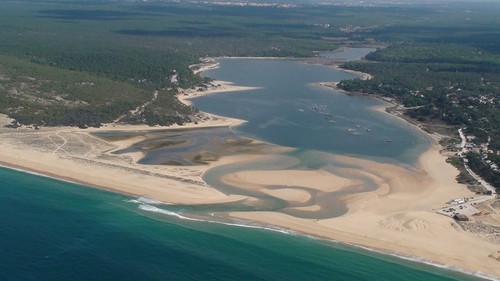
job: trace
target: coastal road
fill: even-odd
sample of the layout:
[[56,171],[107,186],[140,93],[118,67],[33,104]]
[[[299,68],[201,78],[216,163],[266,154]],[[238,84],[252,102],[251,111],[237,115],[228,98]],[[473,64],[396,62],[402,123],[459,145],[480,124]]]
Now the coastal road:
[[[496,189],[491,185],[485,181],[478,175],[471,170],[466,162],[464,161],[464,166],[468,173],[476,180],[487,190],[492,192],[492,197],[496,193]],[[466,143],[466,137],[462,129],[458,129],[458,132],[460,136],[461,140],[461,150],[462,152],[460,156],[463,160],[465,159],[465,156],[468,151],[465,147]]]

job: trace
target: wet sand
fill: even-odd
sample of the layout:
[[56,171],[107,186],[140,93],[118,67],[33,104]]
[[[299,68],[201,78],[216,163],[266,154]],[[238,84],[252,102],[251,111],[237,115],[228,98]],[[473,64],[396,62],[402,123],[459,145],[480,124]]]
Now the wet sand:
[[[409,257],[416,257],[449,266],[500,277],[500,262],[490,257],[500,251],[500,245],[486,241],[471,233],[463,230],[451,219],[437,214],[431,210],[444,206],[449,199],[474,196],[465,186],[456,183],[457,170],[445,162],[446,158],[439,153],[439,145],[435,144],[422,155],[416,168],[401,167],[391,164],[384,164],[352,157],[335,156],[335,161],[352,166],[350,173],[370,179],[377,184],[376,189],[349,194],[342,198],[348,210],[343,216],[328,218],[315,218],[314,213],[323,211],[323,206],[310,200],[320,192],[334,192],[360,185],[359,179],[345,177],[332,171],[321,170],[313,171],[308,170],[244,171],[226,175],[222,180],[244,189],[256,189],[268,195],[288,202],[291,212],[231,212],[232,217],[290,229],[298,232],[340,241]],[[252,197],[235,194],[226,194],[202,182],[203,173],[212,168],[233,163],[250,163],[272,153],[268,151],[262,156],[244,154],[225,157],[209,165],[175,167],[160,165],[141,165],[136,163],[143,154],[112,155],[115,150],[128,147],[144,139],[139,137],[110,142],[92,136],[91,132],[114,131],[163,130],[146,126],[108,126],[100,129],[44,128],[37,130],[25,128],[9,129],[2,127],[11,121],[2,115],[0,119],[0,163],[7,166],[14,167],[130,195],[147,197],[169,203],[194,205],[244,201],[251,202]],[[197,124],[188,124],[181,128],[194,128],[238,125],[245,121],[207,114],[202,116]],[[198,96],[199,92],[180,93],[183,100]],[[311,218],[294,216],[292,211],[310,212]],[[226,86],[225,91],[242,90],[233,86]],[[276,148],[275,154],[283,153],[287,148]]]

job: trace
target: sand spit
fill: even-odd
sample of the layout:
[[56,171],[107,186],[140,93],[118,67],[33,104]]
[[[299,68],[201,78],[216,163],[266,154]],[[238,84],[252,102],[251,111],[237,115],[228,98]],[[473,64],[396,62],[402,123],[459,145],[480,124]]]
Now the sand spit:
[[187,105],[191,105],[190,99],[196,98],[202,96],[218,93],[226,93],[233,92],[246,91],[260,89],[259,87],[255,87],[241,86],[235,85],[231,82],[226,81],[214,80],[208,84],[203,87],[197,87],[193,89],[180,89],[177,96],[180,101]]
[[[134,154],[117,155],[111,154],[112,151],[124,148],[142,140],[140,136],[115,142],[107,142],[93,136],[92,132],[115,130],[120,131],[137,131],[166,128],[153,128],[146,126],[134,126],[122,125],[112,126],[96,129],[82,129],[67,127],[32,129],[23,127],[15,129],[4,128],[11,120],[4,115],[0,115],[0,163],[6,166],[14,167],[92,186],[135,196],[143,196],[171,203],[193,204],[227,202],[241,200],[238,196],[228,196],[208,186],[201,180],[201,175],[209,166],[189,166],[183,167],[156,165],[140,165],[135,162],[143,156]],[[233,120],[215,118],[202,123],[186,125],[181,128],[199,128],[215,126],[226,126],[238,123]]]
[[[413,258],[417,257],[446,266],[464,269],[469,272],[481,272],[487,275],[500,277],[500,262],[494,258],[500,249],[500,244],[483,239],[473,233],[466,231],[450,218],[436,214],[432,210],[443,206],[451,198],[474,196],[465,187],[455,182],[456,169],[447,163],[445,157],[440,154],[438,147],[434,146],[421,157],[418,169],[410,170],[401,167],[348,157],[338,157],[337,161],[355,166],[363,171],[383,180],[377,190],[348,196],[344,199],[349,209],[348,213],[340,217],[323,219],[305,219],[278,212],[233,212],[231,216],[290,229],[306,234],[335,240],[378,250],[384,252]],[[319,205],[297,207],[299,210],[320,211]],[[321,177],[317,177],[318,182],[312,181],[310,185],[321,184]],[[289,191],[289,198],[293,198],[293,191]],[[273,179],[269,184],[275,184]]]
[[341,67],[337,65],[333,67],[339,71],[348,72],[346,73],[351,73],[360,77],[361,80],[370,80],[374,77],[373,76],[367,73],[362,72],[358,71],[341,68]]
[[[346,164],[376,180],[379,186],[376,190],[349,195],[343,199],[347,203],[348,213],[340,217],[316,219],[301,218],[279,212],[231,212],[232,217],[290,229],[302,233],[335,240],[411,257],[419,257],[445,265],[500,276],[500,262],[494,258],[500,250],[500,244],[483,239],[478,235],[464,230],[450,218],[436,214],[432,210],[444,206],[448,199],[473,196],[465,187],[455,182],[456,169],[445,162],[445,157],[440,154],[438,146],[434,146],[422,155],[418,168],[411,169],[354,158],[335,156],[336,161]],[[39,130],[23,128],[13,129],[1,128],[0,133],[0,152],[2,164],[130,195],[146,197],[166,202],[180,204],[203,204],[242,201],[250,198],[237,194],[227,195],[205,184],[200,176],[211,167],[259,160],[263,156],[247,155],[237,155],[223,158],[210,166],[189,166],[182,167],[136,164],[137,156],[109,154],[116,149],[126,147],[143,138],[139,137],[115,142],[106,142],[89,134],[90,130],[83,130],[72,128],[43,128]],[[258,189],[266,194],[298,205],[291,210],[311,213],[320,212],[322,208],[314,202],[307,203],[311,198],[311,190],[317,192],[332,192],[357,185],[356,179],[349,179],[328,171],[278,170],[274,171],[244,171],[226,175],[223,180],[240,187]],[[130,126],[129,130],[146,129],[138,126]],[[3,116],[3,125],[10,121]],[[115,129],[124,130],[128,126],[121,126]]]
[[[418,257],[443,265],[482,273],[500,278],[500,244],[464,229],[450,218],[436,214],[433,210],[443,207],[449,199],[474,196],[465,186],[456,183],[457,170],[446,162],[437,145],[433,145],[420,159],[418,167],[412,169],[344,156],[335,156],[335,160],[352,168],[352,174],[361,173],[378,184],[375,190],[352,193],[341,198],[348,208],[347,213],[339,217],[329,218],[305,218],[279,212],[230,212],[232,217],[293,230],[302,233],[335,240],[408,257]],[[206,204],[242,201],[251,202],[251,197],[235,194],[225,194],[204,183],[201,177],[209,168],[236,163],[258,161],[261,156],[249,155],[236,155],[222,158],[214,163],[204,166],[182,166],[142,165],[135,163],[143,156],[136,154],[113,155],[112,151],[129,146],[142,140],[141,136],[111,143],[95,137],[90,132],[115,130],[124,131],[164,130],[164,127],[110,125],[97,129],[80,129],[67,127],[32,129],[23,127],[15,129],[4,128],[11,120],[4,115],[0,115],[0,164],[43,174],[121,193],[145,197],[176,204]],[[322,206],[311,201],[312,195],[338,191],[359,186],[362,182],[331,171],[318,170],[314,171],[282,169],[273,171],[242,171],[227,175],[221,180],[244,189],[260,190],[268,195],[290,202],[292,210],[313,213],[322,211]],[[173,129],[231,126],[240,124],[245,121],[202,113],[196,123],[172,127]],[[216,82],[208,89],[179,92],[179,100],[188,103],[188,99],[207,94],[256,89],[245,87],[241,88],[226,82]],[[489,219],[498,223],[494,216],[471,218],[475,220]],[[275,153],[284,152],[286,148],[276,148]],[[268,150],[265,157],[273,157]]]

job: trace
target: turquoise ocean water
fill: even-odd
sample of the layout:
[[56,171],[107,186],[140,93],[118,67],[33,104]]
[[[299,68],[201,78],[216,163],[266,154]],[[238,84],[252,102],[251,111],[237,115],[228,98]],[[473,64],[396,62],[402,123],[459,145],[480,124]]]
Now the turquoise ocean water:
[[[258,280],[480,280],[469,275],[348,246],[294,234],[288,231],[253,225],[243,221],[232,221],[232,225],[182,218],[182,206],[168,207],[146,199],[138,199],[0,167],[0,280]],[[314,82],[334,81],[354,77],[350,74],[337,72],[325,67],[300,64],[290,61],[224,60],[221,68],[206,74],[243,85],[261,86],[267,89],[241,93],[217,95],[195,100],[200,109],[250,120],[246,125],[235,129],[238,134],[298,148],[285,156],[300,159],[303,168],[317,168],[325,165],[317,153],[341,153],[401,163],[410,163],[429,144],[424,138],[400,121],[366,109],[381,102],[359,97],[349,97],[310,85]],[[293,82],[280,82],[280,73],[294,76]],[[215,170],[208,178],[215,175],[225,171]],[[213,211],[216,206],[209,206],[206,212]],[[382,138],[391,138],[391,143],[384,142]],[[234,71],[243,65],[247,68]]]
[[[197,280],[419,280],[479,280],[473,277],[447,270],[316,239],[269,230],[184,220],[138,209],[134,198],[16,171],[0,168],[0,281],[37,280]],[[143,202],[143,206],[154,206]]]

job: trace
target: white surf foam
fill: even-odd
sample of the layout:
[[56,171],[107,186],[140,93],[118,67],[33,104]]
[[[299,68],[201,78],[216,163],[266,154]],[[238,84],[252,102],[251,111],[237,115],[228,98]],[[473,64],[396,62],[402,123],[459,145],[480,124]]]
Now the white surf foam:
[[145,204],[139,204],[138,208],[145,211],[158,213],[170,216],[176,217],[180,219],[196,221],[203,221],[203,220],[192,218],[187,217],[175,212],[170,211],[159,208],[151,205]]
[[[349,243],[343,243],[336,240],[314,237],[316,236],[305,235],[286,229],[241,223],[222,222],[220,221],[199,219],[187,217],[178,213],[166,210],[150,205],[142,203],[137,200],[134,200],[140,203],[139,204],[138,208],[145,211],[154,212],[170,216],[176,217],[180,219],[194,221],[205,222],[225,225],[244,228],[259,229],[276,232],[288,235],[301,235],[309,238],[348,245],[357,248],[380,254],[387,255],[410,261],[424,264],[461,273],[489,280],[500,281],[500,279],[497,278],[478,271],[475,272],[466,270],[456,267],[433,262],[419,257],[406,255],[398,253],[382,251]],[[128,201],[132,202],[133,200]]]
[[127,202],[139,204],[160,205],[172,205],[169,203],[164,202],[157,200],[156,200],[146,197],[139,197],[135,199],[125,200]]
[[179,213],[174,212],[163,209],[147,204],[142,203],[137,200],[130,200],[127,202],[135,203],[139,203],[138,208],[144,211],[153,212],[175,217],[185,220],[205,222],[225,225],[245,228],[260,229],[264,230],[277,232],[289,235],[293,235],[297,233],[286,229],[271,227],[267,227],[258,225],[239,223],[225,222],[213,220],[199,219],[185,216]]

